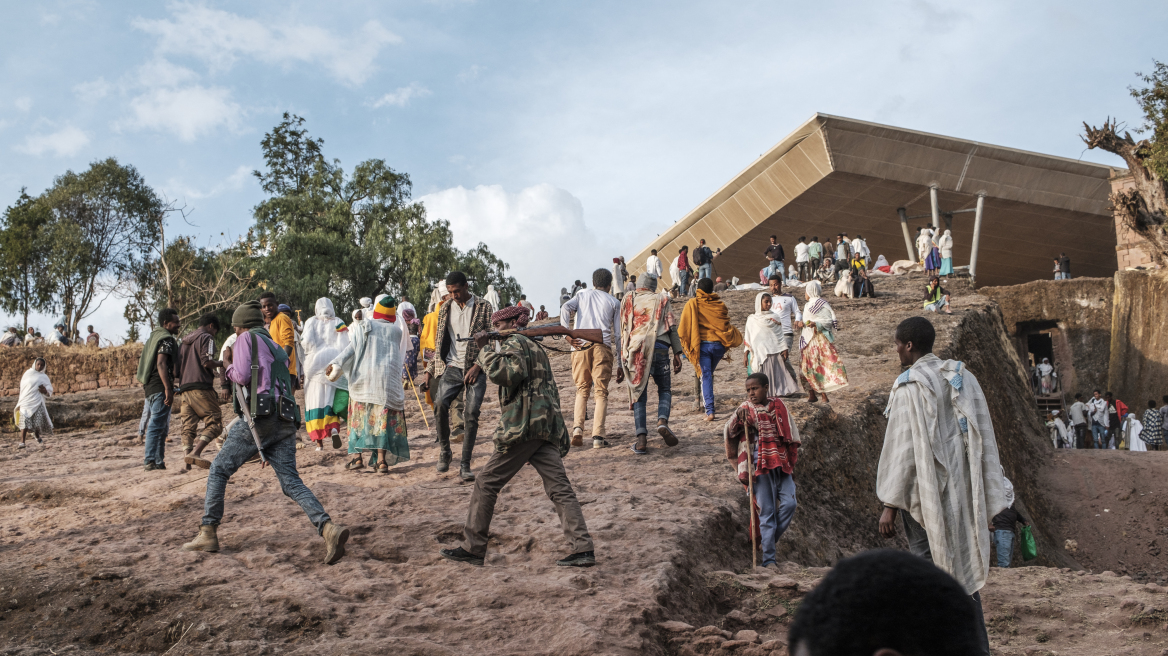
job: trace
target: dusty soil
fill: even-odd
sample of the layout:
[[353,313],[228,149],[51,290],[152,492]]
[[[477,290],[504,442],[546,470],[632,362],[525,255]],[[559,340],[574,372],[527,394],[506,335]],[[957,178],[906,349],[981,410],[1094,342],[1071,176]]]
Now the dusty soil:
[[[460,539],[470,487],[433,470],[438,450],[415,405],[409,411],[412,460],[386,475],[345,472],[343,451],[299,451],[300,471],[335,520],[354,529],[347,557],[332,568],[322,564],[323,544],[297,506],[282,495],[271,471],[246,466],[229,485],[219,554],[183,553],[178,547],[196,533],[203,503],[202,473],[183,471],[175,421],[165,471],[143,472],[135,422],[56,435],[47,449],[16,450],[10,434],[0,441],[0,645],[9,653],[295,653],[510,654],[668,654],[724,647],[667,621],[759,634],[736,645],[746,653],[784,653],[785,626],[799,599],[824,572],[834,560],[867,548],[904,545],[876,533],[875,461],[883,431],[881,411],[898,366],[890,345],[892,328],[904,317],[920,313],[919,279],[877,281],[880,299],[831,299],[843,326],[838,342],[853,384],[826,404],[790,403],[807,445],[798,469],[800,507],[779,548],[795,587],[746,586],[739,577],[751,577],[745,494],[722,455],[720,421],[711,426],[695,408],[689,364],[674,379],[673,424],[682,441],[672,449],[653,439],[649,456],[634,456],[631,411],[618,397],[609,407],[610,450],[575,449],[565,460],[597,546],[598,566],[584,571],[554,566],[567,551],[553,510],[534,471],[521,471],[499,498],[486,567],[478,568],[442,561],[437,550]],[[984,595],[998,653],[1118,653],[1159,654],[1165,634],[1156,596],[1125,580],[1036,567],[994,573]],[[987,302],[953,280],[955,317],[936,317],[939,352],[974,340],[995,315],[987,315]],[[735,349],[715,374],[720,418],[742,399],[741,349]],[[493,390],[483,408],[476,470],[490,457],[489,436],[499,415]],[[552,354],[565,414],[570,415],[574,391],[566,355]],[[736,325],[753,309],[754,293],[726,294]]]

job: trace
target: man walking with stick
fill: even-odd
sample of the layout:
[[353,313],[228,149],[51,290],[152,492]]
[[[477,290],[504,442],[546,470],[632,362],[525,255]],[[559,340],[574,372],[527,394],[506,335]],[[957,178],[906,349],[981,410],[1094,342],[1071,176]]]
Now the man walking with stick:
[[326,543],[325,564],[333,564],[344,556],[349,530],[332,522],[315,496],[301,480],[297,471],[295,435],[300,423],[300,411],[295,402],[286,352],[274,343],[263,324],[263,317],[258,301],[248,301],[235,310],[231,320],[237,339],[232,349],[232,361],[225,373],[235,389],[235,412],[241,419],[234,422],[228,431],[224,445],[212,463],[207,483],[204,514],[199,532],[195,539],[181,547],[187,551],[218,552],[217,528],[224,514],[224,496],[228,480],[246,462],[258,454],[263,462],[262,466],[271,465],[284,493],[299,504]]
[[769,380],[765,374],[755,373],[747,378],[745,386],[747,398],[731,416],[724,428],[726,455],[736,466],[735,476],[746,486],[751,498],[751,534],[754,565],[757,565],[756,545],[760,542],[763,555],[763,566],[777,569],[776,543],[789,526],[797,506],[796,491],[793,473],[801,443],[798,430],[781,398],[768,396]]

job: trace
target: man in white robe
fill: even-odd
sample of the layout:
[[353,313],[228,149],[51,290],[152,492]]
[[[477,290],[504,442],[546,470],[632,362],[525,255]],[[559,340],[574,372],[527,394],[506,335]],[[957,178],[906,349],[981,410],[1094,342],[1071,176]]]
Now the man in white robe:
[[[894,383],[885,413],[888,423],[878,469],[877,494],[884,506],[879,526],[882,536],[894,537],[896,515],[901,514],[912,554],[928,559],[955,578],[973,598],[976,613],[985,632],[979,592],[987,580],[991,549],[988,528],[992,517],[1007,507],[1004,478],[986,398],[976,378],[959,361],[942,360],[931,352],[935,336],[933,325],[923,317],[909,317],[897,327],[894,342],[902,365],[909,367]],[[982,651],[988,656],[988,635]]]

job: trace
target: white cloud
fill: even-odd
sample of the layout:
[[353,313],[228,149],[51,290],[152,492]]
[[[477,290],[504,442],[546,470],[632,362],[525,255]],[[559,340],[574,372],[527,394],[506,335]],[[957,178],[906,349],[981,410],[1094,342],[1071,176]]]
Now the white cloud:
[[111,85],[105,81],[104,77],[100,77],[95,80],[88,82],[79,83],[72,88],[74,92],[83,103],[91,104],[107,96],[111,89]]
[[159,54],[189,56],[200,59],[216,69],[228,69],[241,57],[250,57],[269,64],[314,63],[323,66],[344,83],[355,85],[364,82],[374,71],[374,61],[385,45],[400,42],[401,38],[386,29],[377,21],[368,21],[352,35],[342,36],[312,24],[271,24],[198,4],[177,2],[170,5],[172,19],[135,19],[132,23],[136,28],[158,37],[156,50]]
[[78,127],[68,126],[49,134],[28,135],[23,144],[15,147],[16,151],[35,156],[39,156],[49,153],[59,156],[69,156],[75,154],[90,142],[88,135]]
[[31,109],[32,103],[31,98],[26,96],[15,99],[12,104],[21,112],[27,112]]
[[131,100],[130,105],[132,116],[119,122],[118,127],[172,132],[182,140],[188,142],[221,126],[231,129],[238,129],[243,110],[238,104],[232,101],[230,91],[224,88],[193,85],[181,88],[162,88],[154,89]]
[[457,248],[467,250],[482,242],[511,266],[510,272],[524,288],[524,292],[536,306],[545,305],[554,316],[558,307],[559,290],[576,279],[588,278],[595,268],[607,266],[596,238],[585,222],[582,202],[568,191],[544,183],[510,194],[501,185],[477,186],[472,190],[460,186],[429,194],[419,199],[425,206],[430,220],[442,219],[450,222]]
[[391,105],[394,106],[403,107],[407,105],[412,98],[422,98],[431,95],[431,91],[416,82],[412,82],[411,84],[405,87],[401,87],[392,92],[386,94],[373,103],[373,107],[378,108]]
[[475,64],[460,72],[456,77],[458,82],[468,82],[478,78],[486,69],[478,64]]
[[225,192],[241,190],[246,182],[252,179],[252,168],[241,164],[236,170],[224,179],[216,183],[207,189],[201,189],[176,178],[172,178],[162,185],[161,189],[168,197],[179,200],[187,201],[211,198],[218,196]]

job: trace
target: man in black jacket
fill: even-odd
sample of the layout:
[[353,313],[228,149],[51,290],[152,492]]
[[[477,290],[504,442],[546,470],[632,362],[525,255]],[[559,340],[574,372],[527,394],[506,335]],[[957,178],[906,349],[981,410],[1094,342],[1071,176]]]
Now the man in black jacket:
[[784,274],[784,268],[785,254],[782,245],[778,243],[776,235],[770,235],[770,243],[764,253],[768,261],[766,276],[768,278],[776,273]]

